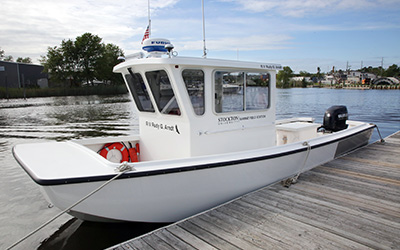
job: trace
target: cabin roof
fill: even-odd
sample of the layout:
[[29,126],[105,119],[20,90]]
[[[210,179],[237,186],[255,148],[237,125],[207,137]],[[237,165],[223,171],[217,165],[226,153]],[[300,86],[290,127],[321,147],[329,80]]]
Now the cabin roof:
[[125,61],[119,64],[114,67],[114,72],[121,72],[121,70],[130,66],[141,65],[152,65],[156,64],[165,65],[178,65],[199,66],[226,68],[245,68],[257,70],[281,70],[282,68],[281,64],[267,63],[262,63],[242,61],[228,60],[217,59],[201,58],[189,57],[185,57],[157,58],[152,57],[148,58],[129,58]]

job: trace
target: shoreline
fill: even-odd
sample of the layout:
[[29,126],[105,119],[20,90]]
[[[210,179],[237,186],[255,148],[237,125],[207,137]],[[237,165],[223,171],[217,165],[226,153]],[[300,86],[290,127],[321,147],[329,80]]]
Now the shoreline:
[[343,86],[339,86],[329,87],[331,88],[335,88],[352,89],[360,89],[364,90],[375,89],[381,90],[379,89],[386,90],[398,90],[400,89],[400,85],[398,84],[396,85],[371,85],[367,86],[363,85],[355,85]]
[[[67,96],[77,96],[100,95],[117,95],[124,94],[128,92],[125,85],[116,85],[114,86],[95,86],[91,87],[69,88],[45,88],[41,89],[37,88],[29,88],[25,89],[19,88],[11,88],[7,89],[3,87],[0,87],[0,99],[10,99],[27,98],[44,97]],[[340,89],[344,89],[367,90],[371,89],[384,90],[400,90],[400,85],[367,85],[369,86],[361,85],[355,85],[351,84],[353,85],[343,86],[339,85],[335,86],[325,85],[321,86],[315,85],[307,86],[307,88],[319,88]],[[299,88],[297,87],[290,87],[293,88]]]
[[67,88],[62,87],[52,88],[25,88],[27,89],[19,88],[8,88],[0,87],[0,99],[10,99],[27,98],[44,97],[67,96],[77,96],[100,95],[115,95],[124,94],[128,92],[126,86],[121,84],[122,85],[106,85],[85,87]]

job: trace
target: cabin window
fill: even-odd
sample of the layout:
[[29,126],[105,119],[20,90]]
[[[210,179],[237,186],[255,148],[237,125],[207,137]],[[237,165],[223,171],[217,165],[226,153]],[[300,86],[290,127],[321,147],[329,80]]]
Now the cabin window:
[[187,91],[194,110],[194,111],[196,115],[203,115],[205,110],[204,105],[204,73],[202,70],[190,69],[187,69],[183,70],[182,75],[185,85]]
[[260,73],[246,73],[246,84],[245,88],[246,92],[246,110],[258,110],[267,109],[269,106],[269,90],[270,74]]
[[215,74],[215,104],[216,112],[219,113],[239,111],[244,111],[244,97],[243,93],[244,73],[242,72],[229,72],[217,71]]
[[145,84],[144,83],[142,76],[138,73],[133,73],[130,68],[127,70],[131,73],[126,75],[125,74],[125,78],[136,105],[139,111],[150,112],[155,112],[155,110],[153,106],[148,92]]
[[261,110],[269,108],[269,84],[270,78],[269,74],[252,72],[234,71],[215,71],[215,111],[218,113],[234,112],[252,110]]
[[180,115],[181,113],[175,96],[168,76],[165,70],[157,70],[155,71],[151,71],[145,73],[147,81],[149,85],[157,106],[159,111],[163,114],[176,115]]

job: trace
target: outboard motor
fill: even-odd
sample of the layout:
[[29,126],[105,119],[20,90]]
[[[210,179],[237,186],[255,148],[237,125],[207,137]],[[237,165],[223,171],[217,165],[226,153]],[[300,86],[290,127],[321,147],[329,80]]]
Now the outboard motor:
[[345,106],[333,106],[326,110],[324,117],[323,124],[322,128],[323,128],[328,132],[334,132],[342,130],[347,128],[348,126],[346,122],[348,118],[348,114],[347,107]]

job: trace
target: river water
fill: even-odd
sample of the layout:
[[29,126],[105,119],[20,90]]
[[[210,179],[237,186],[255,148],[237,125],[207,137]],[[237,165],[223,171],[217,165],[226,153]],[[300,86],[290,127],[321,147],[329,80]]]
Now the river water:
[[[138,131],[137,118],[128,95],[107,97],[99,96],[75,97],[58,97],[6,100],[0,100],[0,222],[0,249],[6,248],[60,212],[57,208],[51,207],[43,198],[38,187],[18,165],[14,159],[11,150],[14,145],[22,143],[38,142],[48,140],[64,140],[89,137],[127,135]],[[400,130],[400,90],[357,90],[308,88],[310,89],[277,89],[277,118],[302,117],[313,117],[321,123],[326,109],[333,105],[347,105],[350,119],[375,123],[384,137]],[[64,215],[19,245],[14,249],[102,249],[153,230],[163,225],[129,223],[121,224],[94,223],[77,220],[68,215]],[[378,135],[375,131],[371,141],[379,140]]]

